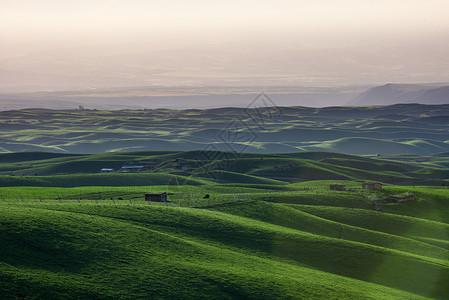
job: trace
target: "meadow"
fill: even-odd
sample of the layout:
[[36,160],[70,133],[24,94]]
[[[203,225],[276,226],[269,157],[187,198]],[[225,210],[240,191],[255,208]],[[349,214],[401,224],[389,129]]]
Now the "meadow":
[[[137,192],[159,189],[163,187],[129,187],[127,191],[120,187],[34,188],[27,187],[1,188],[3,197],[0,202],[2,266],[0,280],[2,298],[50,299],[77,298],[87,299],[184,298],[330,298],[418,299],[422,297],[445,299],[449,292],[446,282],[449,278],[449,231],[447,203],[449,191],[445,189],[425,188],[398,188],[410,190],[417,195],[416,201],[398,205],[382,203],[382,212],[374,211],[367,192],[354,193],[316,189],[292,191],[265,191],[252,188],[209,187],[177,187],[169,192],[203,202],[195,206],[180,206],[178,202],[149,204],[139,199],[128,200]],[[112,197],[122,196],[119,201],[89,199],[93,190]],[[39,199],[13,197],[17,194],[45,195]],[[208,191],[217,202],[202,199],[201,194]],[[398,187],[390,186],[383,193],[396,192]],[[54,195],[63,195],[61,202]]]
[[[305,298],[328,299],[447,299],[449,276],[449,190],[446,185],[446,159],[444,155],[430,156],[419,162],[412,156],[368,157],[325,152],[307,152],[272,154],[242,154],[236,158],[233,153],[209,152],[142,151],[98,154],[64,154],[33,152],[0,154],[0,240],[0,294],[3,299],[134,299],[142,298],[295,299]],[[385,201],[390,195],[412,193],[416,199],[403,203],[389,203]],[[362,190],[362,182],[375,179],[384,183],[382,191]],[[145,201],[144,193],[168,193],[168,202]],[[134,166],[138,163],[144,164],[146,169],[132,172],[122,166]],[[330,184],[343,184],[347,191],[329,190]],[[116,170],[111,173],[101,173],[100,169],[112,166]],[[374,210],[374,200],[379,201],[379,210]]]
[[[72,154],[31,152],[9,153],[0,154],[0,185],[5,187],[9,186],[64,187],[91,186],[128,186],[183,185],[238,184],[242,186],[252,185],[272,189],[287,189],[289,184],[295,182],[298,186],[304,181],[307,185],[314,180],[325,180],[333,182],[344,181],[377,181],[399,185],[422,185],[445,186],[449,185],[449,155],[443,153],[427,156],[406,155],[376,156],[359,156],[328,152],[305,151],[299,152],[262,154],[227,152],[208,150],[199,151],[143,151],[85,154]],[[114,170],[107,173],[100,173],[103,168]],[[133,170],[133,166],[138,168]]]

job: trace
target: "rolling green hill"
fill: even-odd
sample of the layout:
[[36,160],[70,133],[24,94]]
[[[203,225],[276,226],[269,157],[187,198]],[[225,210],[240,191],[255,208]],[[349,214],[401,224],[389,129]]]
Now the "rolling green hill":
[[[0,184],[4,186],[55,186],[66,187],[96,185],[162,185],[179,176],[178,181],[183,182],[189,178],[194,185],[211,182],[280,185],[295,182],[315,180],[374,180],[387,183],[425,185],[447,185],[449,176],[448,170],[449,160],[446,156],[385,156],[379,157],[350,155],[328,152],[304,152],[269,154],[254,154],[248,153],[238,154],[231,152],[203,151],[176,152],[172,151],[141,151],[137,152],[121,152],[77,155],[69,154],[31,152],[0,154]],[[142,165],[143,169],[132,172],[121,168],[127,164]],[[111,173],[100,174],[101,168],[110,168],[115,170]]]
[[449,105],[396,104],[388,106],[342,107],[328,107],[320,108],[298,107],[222,108],[200,110],[171,110],[167,109],[110,111],[94,110],[62,110],[30,109],[0,112],[0,152],[41,151],[63,153],[92,153],[134,151],[162,151],[166,150],[183,151],[209,149],[225,151],[260,153],[272,153],[306,151],[329,151],[353,154],[402,154],[429,155],[449,151],[448,127]]
[[[353,201],[344,193],[334,194],[342,206],[305,205],[300,196],[295,202],[295,191],[287,204],[275,193],[265,195],[277,199],[276,203],[257,200],[246,200],[214,205],[200,209],[141,205],[70,203],[26,201],[22,203],[4,201],[0,202],[0,228],[1,246],[0,293],[4,298],[57,299],[76,297],[105,299],[110,298],[134,299],[139,298],[248,298],[252,299],[303,298],[339,299],[343,298],[416,299],[423,297],[445,299],[449,292],[446,282],[449,278],[449,224],[408,215],[409,203],[404,203],[387,214],[367,209],[343,207]],[[438,198],[432,190],[420,189],[419,202],[439,202]]]
[[[204,298],[227,299],[446,299],[449,292],[449,205],[448,173],[449,157],[444,153],[431,156],[402,155],[360,156],[328,152],[301,152],[262,154],[208,151],[137,151],[88,154],[72,154],[29,152],[0,154],[0,299],[193,299]],[[368,179],[384,182],[382,191],[363,190],[360,184]],[[168,195],[168,202],[145,202],[144,193],[164,193]],[[388,196],[412,193],[416,199],[401,203],[387,203]],[[347,191],[329,190],[330,184],[343,184]],[[113,168],[114,172],[100,173],[101,168]],[[142,166],[134,172],[122,167]]]

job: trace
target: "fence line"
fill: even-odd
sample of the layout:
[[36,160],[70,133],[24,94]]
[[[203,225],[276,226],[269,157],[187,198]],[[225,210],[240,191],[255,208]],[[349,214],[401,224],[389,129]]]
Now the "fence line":
[[60,196],[54,197],[44,197],[40,195],[36,195],[25,197],[19,195],[20,200],[13,197],[8,199],[6,196],[0,196],[0,201],[5,202],[9,204],[14,203],[57,203],[61,204],[68,203],[72,203],[81,205],[86,204],[91,204],[104,205],[108,204],[113,205],[146,205],[153,206],[151,205],[176,207],[193,208],[200,208],[229,203],[237,202],[245,200],[247,201],[252,199],[249,195],[239,194],[231,194],[225,196],[223,195],[206,199],[192,195],[190,197],[182,199],[176,199],[169,201],[147,201],[142,198],[136,200],[136,198],[128,197],[112,197],[108,199],[93,198],[71,197],[64,197]]
[[[280,194],[285,193],[305,191],[319,191],[330,190],[329,185],[319,186],[299,187],[293,190],[287,189],[272,191],[251,191],[240,193],[233,192],[231,188],[221,187],[217,188],[197,189],[189,189],[185,192],[174,192],[170,193],[175,199],[163,202],[146,201],[141,197],[137,197],[132,195],[106,198],[105,196],[110,192],[120,193],[120,191],[110,191],[104,190],[100,192],[91,193],[91,191],[83,198],[81,192],[71,193],[67,195],[55,194],[45,195],[33,194],[29,193],[24,195],[17,193],[6,194],[0,195],[0,201],[9,202],[25,203],[31,201],[37,203],[47,203],[51,201],[55,203],[63,203],[72,202],[81,205],[87,203],[95,204],[130,205],[147,205],[168,206],[188,208],[202,208],[225,204],[252,200],[251,194],[268,193]],[[401,187],[435,189],[449,189],[449,186],[399,186]],[[346,187],[346,192],[350,189],[359,193],[363,191],[360,186],[351,185]],[[206,195],[214,195],[218,190],[222,193],[208,198],[202,198]],[[94,193],[96,197],[91,197]],[[137,192],[132,191],[133,195]]]

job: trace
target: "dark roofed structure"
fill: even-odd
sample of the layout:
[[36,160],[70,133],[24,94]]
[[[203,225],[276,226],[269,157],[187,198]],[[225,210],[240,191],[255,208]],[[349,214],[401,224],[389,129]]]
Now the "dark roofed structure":
[[329,189],[332,190],[341,191],[345,191],[346,189],[344,185],[337,184],[333,184],[329,186]]
[[145,200],[147,201],[162,202],[166,202],[167,200],[167,193],[165,192],[163,193],[153,193],[145,194]]

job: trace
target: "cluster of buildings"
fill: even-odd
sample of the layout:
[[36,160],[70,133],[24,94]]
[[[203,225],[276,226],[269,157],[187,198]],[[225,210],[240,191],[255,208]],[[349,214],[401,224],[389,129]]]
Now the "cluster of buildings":
[[[362,189],[367,190],[382,190],[382,184],[378,182],[366,182],[362,184]],[[338,184],[333,184],[329,186],[330,191],[331,190],[340,191],[346,191],[346,187],[344,185]],[[354,191],[352,189],[348,191]]]
[[[415,198],[413,194],[411,193],[406,192],[406,193],[395,195],[391,195],[386,198],[386,202],[391,203],[399,203],[414,200]],[[362,184],[362,189],[365,190],[382,190],[382,184],[378,182],[366,182]],[[329,186],[330,191],[331,190],[340,191],[347,191],[346,187],[344,185],[338,184],[334,184]],[[351,189],[347,190],[350,191],[355,192],[356,190]],[[376,205],[377,207],[377,203],[376,201]]]

